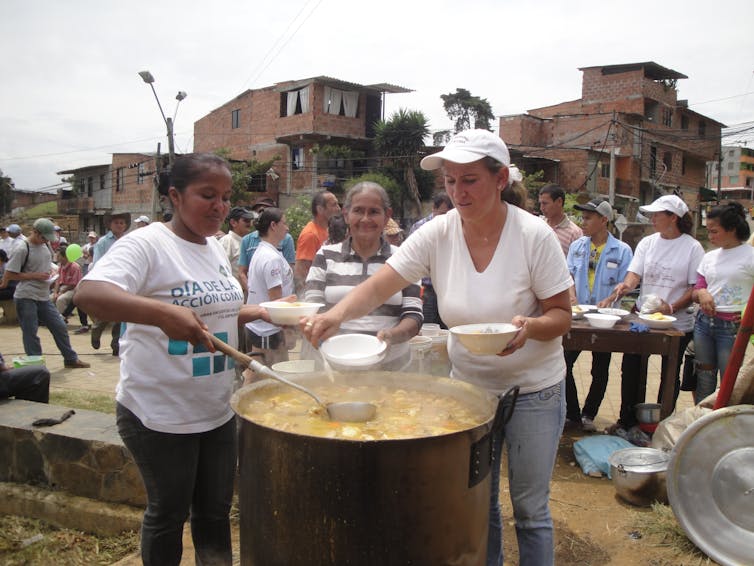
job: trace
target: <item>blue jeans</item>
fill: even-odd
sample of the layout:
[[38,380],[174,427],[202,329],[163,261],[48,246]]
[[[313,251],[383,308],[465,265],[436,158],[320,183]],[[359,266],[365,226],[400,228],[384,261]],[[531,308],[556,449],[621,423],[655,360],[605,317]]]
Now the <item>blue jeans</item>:
[[717,374],[724,375],[740,324],[735,322],[723,320],[715,317],[711,317],[699,311],[696,317],[694,332],[695,355],[697,367],[697,387],[693,397],[697,403],[715,391],[717,384]]
[[502,521],[499,499],[500,467],[502,444],[505,439],[508,456],[508,477],[519,551],[519,564],[523,566],[546,566],[554,564],[553,524],[549,508],[550,483],[565,418],[564,382],[537,392],[520,395],[512,417],[501,433],[493,437],[493,462],[491,480],[490,519],[487,558],[487,566],[501,566],[503,562],[502,535]]
[[147,492],[147,508],[144,515],[141,533],[141,552],[143,565],[165,566],[176,565],[181,563],[183,526],[190,512],[192,537],[195,549],[195,562],[199,565],[231,565],[232,557],[229,511],[231,507],[237,458],[236,418],[213,430],[202,433],[186,434],[162,433],[146,428],[134,414],[121,404],[117,404],[116,415],[118,430],[123,441],[137,464]]
[[75,362],[78,358],[77,353],[72,349],[65,321],[55,306],[50,300],[40,301],[24,298],[14,298],[18,317],[22,332],[22,337],[24,349],[27,356],[39,356],[43,354],[40,340],[37,334],[40,321],[44,323],[53,336],[55,342],[63,357],[65,362]]

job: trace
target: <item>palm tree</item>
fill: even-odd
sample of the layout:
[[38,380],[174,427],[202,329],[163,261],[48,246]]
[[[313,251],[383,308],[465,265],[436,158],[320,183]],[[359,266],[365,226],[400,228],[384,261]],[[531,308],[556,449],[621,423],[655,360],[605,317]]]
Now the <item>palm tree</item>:
[[417,209],[417,214],[421,214],[421,203],[418,186],[414,170],[417,165],[420,153],[425,147],[424,139],[429,135],[428,121],[422,112],[400,109],[386,121],[380,120],[375,125],[375,135],[374,144],[376,149],[381,156],[389,159],[404,170],[404,180],[408,189],[409,196],[415,204]]

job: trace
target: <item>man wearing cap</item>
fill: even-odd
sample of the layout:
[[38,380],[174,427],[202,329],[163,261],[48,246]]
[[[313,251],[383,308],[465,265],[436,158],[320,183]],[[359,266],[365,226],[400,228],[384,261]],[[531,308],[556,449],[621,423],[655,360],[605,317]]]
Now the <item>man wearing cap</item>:
[[26,240],[26,237],[22,233],[21,227],[17,224],[14,223],[9,225],[6,230],[10,241],[7,245],[7,252],[9,257],[11,257],[15,249],[16,244]]
[[[574,208],[582,212],[584,236],[571,243],[567,256],[567,264],[574,281],[575,303],[595,305],[611,295],[616,284],[624,280],[633,255],[629,245],[615,238],[607,229],[613,216],[613,210],[608,201],[593,200],[585,204],[577,204]],[[592,352],[592,382],[582,411],[579,404],[578,393],[573,374],[573,366],[581,351],[565,351],[566,369],[566,422],[590,432],[596,431],[594,420],[604,397],[608,381],[611,352]]]
[[150,224],[150,222],[151,222],[149,217],[145,215],[140,215],[135,221],[136,228],[142,228]]
[[55,224],[54,229],[57,238],[55,241],[50,243],[51,246],[54,252],[58,252],[57,251],[61,245],[67,245],[67,240],[62,234],[62,228]]
[[48,242],[54,241],[56,237],[53,223],[49,219],[41,218],[34,221],[32,233],[25,245],[18,245],[7,266],[1,287],[10,279],[19,281],[14,296],[14,300],[23,336],[24,349],[27,356],[41,356],[43,352],[37,333],[40,322],[44,324],[52,334],[56,344],[63,356],[65,368],[86,368],[91,366],[80,360],[77,354],[72,348],[64,319],[50,300],[49,285],[52,257],[52,252]]
[[233,207],[228,214],[227,220],[229,227],[229,232],[219,240],[227,256],[232,267],[232,272],[234,277],[238,278],[238,261],[240,253],[240,248],[243,237],[250,233],[253,217],[252,212],[243,207]]
[[[116,213],[111,216],[110,221],[110,229],[107,234],[98,240],[92,249],[92,264],[96,263],[127,231],[130,225],[131,217],[130,213]],[[91,331],[91,344],[94,349],[99,349],[101,344],[100,340],[102,334],[108,323],[104,321],[98,321],[93,324]],[[113,356],[117,356],[119,352],[120,322],[113,322],[111,334],[111,347]]]
[[98,235],[95,231],[90,231],[87,235],[87,241],[82,248],[82,256],[83,260],[82,273],[82,277],[86,275],[92,262],[92,248],[96,243],[98,239]]
[[567,255],[571,244],[583,235],[582,230],[568,218],[564,211],[565,197],[565,191],[558,185],[551,183],[541,187],[539,194],[539,203],[542,215],[550,227],[554,230],[562,248],[564,255]]
[[[240,244],[238,263],[238,278],[245,293],[247,292],[248,278],[248,269],[252,258],[261,241],[258,231],[255,230],[250,233],[245,235]],[[296,261],[296,256],[294,243],[291,234],[287,232],[283,239],[277,247],[289,264],[293,267]],[[266,208],[270,206],[275,206],[272,200],[266,197],[261,197],[254,202],[252,206],[252,210],[257,216]]]

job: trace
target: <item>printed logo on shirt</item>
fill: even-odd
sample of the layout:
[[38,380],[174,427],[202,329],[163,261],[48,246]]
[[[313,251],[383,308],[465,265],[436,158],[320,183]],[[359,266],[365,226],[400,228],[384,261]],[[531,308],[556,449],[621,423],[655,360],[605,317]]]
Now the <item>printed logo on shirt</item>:
[[[192,377],[197,378],[208,377],[214,374],[222,373],[235,367],[234,360],[219,352],[211,353],[203,344],[199,344],[193,347],[192,356]],[[186,341],[169,339],[168,346],[168,351],[169,355],[182,356],[188,355],[191,345]],[[228,342],[228,334],[224,332],[213,334],[218,338],[224,342]]]
[[230,274],[224,265],[221,264],[219,267],[219,271],[225,278],[230,277]]
[[182,286],[171,288],[170,293],[173,298],[173,304],[193,308],[198,308],[204,305],[216,304],[225,302],[244,301],[243,295],[239,288],[227,279],[217,279],[219,280],[201,281],[186,281]]

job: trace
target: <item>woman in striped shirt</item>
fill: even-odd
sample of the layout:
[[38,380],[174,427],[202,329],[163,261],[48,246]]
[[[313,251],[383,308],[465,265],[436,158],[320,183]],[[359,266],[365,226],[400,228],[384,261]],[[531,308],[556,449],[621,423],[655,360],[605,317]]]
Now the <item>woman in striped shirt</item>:
[[[398,248],[389,244],[383,237],[383,231],[392,213],[387,193],[378,183],[362,182],[353,186],[346,194],[343,210],[349,233],[346,239],[341,243],[323,246],[316,255],[306,281],[305,300],[309,302],[323,302],[327,311],[344,297],[349,291],[375,273]],[[341,333],[366,333],[375,335],[390,345],[382,369],[401,369],[410,362],[410,350],[408,341],[417,334],[423,321],[419,284],[413,284],[391,296],[375,310],[360,318],[346,322],[340,328]]]

